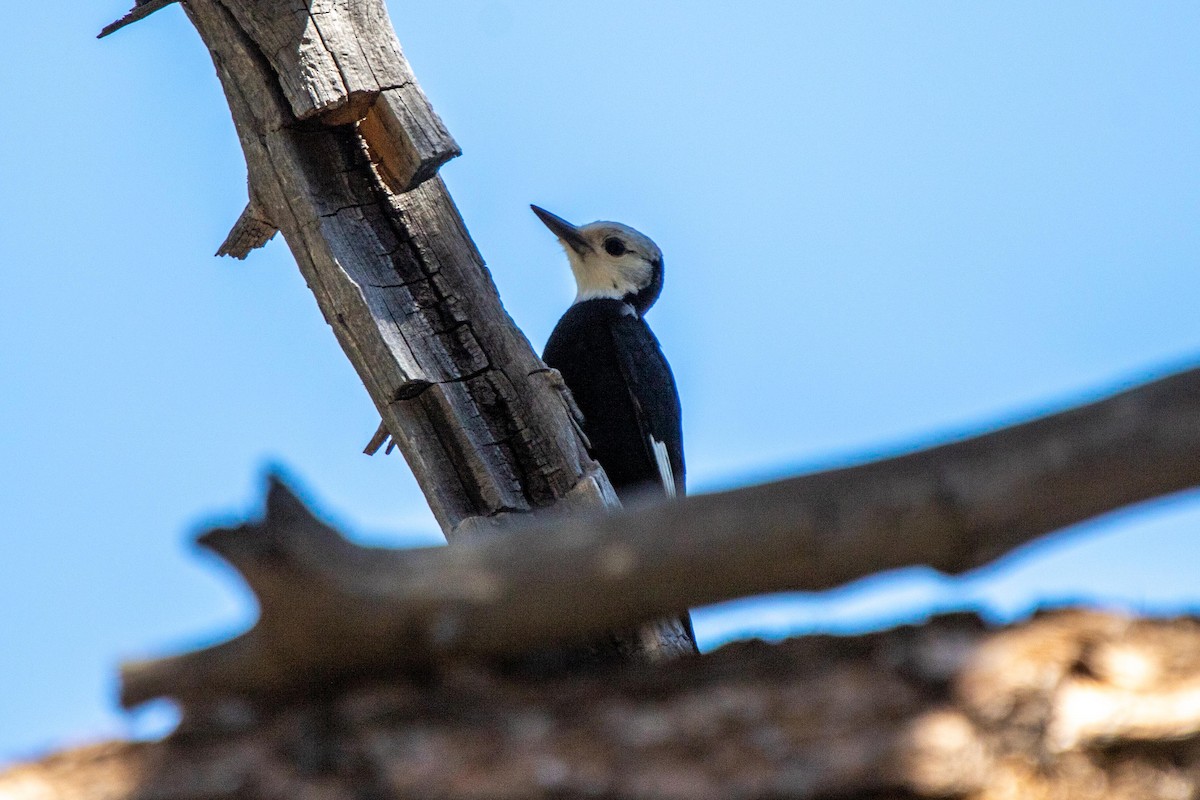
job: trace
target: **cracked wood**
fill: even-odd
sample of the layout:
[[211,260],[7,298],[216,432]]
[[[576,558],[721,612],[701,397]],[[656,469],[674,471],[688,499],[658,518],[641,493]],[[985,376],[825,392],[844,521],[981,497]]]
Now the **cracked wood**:
[[[577,435],[561,397],[538,375],[543,366],[504,311],[490,277],[441,181],[433,176],[401,195],[377,178],[378,156],[353,119],[370,115],[371,105],[356,109],[356,99],[376,90],[418,92],[380,4],[322,2],[302,14],[298,3],[196,0],[185,7],[213,54],[247,159],[256,219],[268,219],[281,230],[324,314],[368,389],[390,433],[413,468],[443,529],[451,534],[468,518],[547,507],[568,493],[595,468]],[[313,115],[344,124],[309,125],[302,118]],[[424,132],[430,124],[409,112],[410,124]],[[393,143],[413,139],[379,134]]]

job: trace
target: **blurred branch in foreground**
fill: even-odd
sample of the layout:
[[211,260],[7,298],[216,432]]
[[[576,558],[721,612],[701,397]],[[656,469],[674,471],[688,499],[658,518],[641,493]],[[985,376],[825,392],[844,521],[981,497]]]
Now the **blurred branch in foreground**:
[[439,797],[444,800],[588,797],[675,800],[826,800],[830,798],[1152,800],[1194,797],[1200,790],[1200,711],[1195,664],[1200,656],[1200,624],[1196,620],[1148,621],[1090,612],[1062,611],[993,632],[969,614],[937,618],[926,625],[852,638],[810,637],[775,645],[737,643],[704,657],[588,675],[575,674],[534,682],[460,664],[421,678],[364,684],[336,698],[310,699],[278,709],[235,704],[161,743],[106,745],[62,754],[0,774],[0,795],[9,800],[124,800],[132,798],[231,800]]
[[950,574],[975,569],[1049,532],[1134,503],[1200,484],[1200,368],[1137,387],[1095,403],[969,439],[873,463],[610,514],[536,519],[520,529],[438,547],[406,551],[360,548],[317,519],[277,480],[273,479],[264,520],[203,535],[201,542],[237,568],[261,601],[262,617],[251,631],[221,645],[181,656],[125,666],[122,700],[131,706],[162,695],[192,701],[228,695],[286,695],[380,672],[427,667],[451,657],[514,656],[650,620],[687,607],[772,591],[826,589],[879,572],[922,564]]

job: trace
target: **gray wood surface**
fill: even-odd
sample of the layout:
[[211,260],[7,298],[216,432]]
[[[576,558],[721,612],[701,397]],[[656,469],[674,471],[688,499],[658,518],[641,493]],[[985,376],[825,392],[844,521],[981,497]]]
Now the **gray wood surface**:
[[229,694],[287,694],[383,670],[435,664],[451,657],[511,656],[660,618],[682,608],[768,592],[822,590],[893,569],[924,565],[952,575],[976,569],[1046,534],[1128,505],[1200,485],[1200,373],[1197,369],[1138,387],[1099,402],[966,440],[877,462],[621,512],[534,522],[530,528],[435,548],[404,551],[358,548],[316,518],[278,481],[271,486],[265,520],[235,528],[214,530],[201,540],[240,571],[261,602],[262,618],[250,632],[213,648],[159,661],[129,664],[124,671],[123,701],[132,704],[165,695],[188,701]]
[[[361,50],[341,45],[351,33],[339,28],[327,40],[328,53],[309,40],[305,14],[288,12],[281,31],[273,27],[286,3],[195,1],[186,8],[213,54],[245,152],[254,202],[283,233],[324,315],[365,384],[387,426],[418,478],[442,527],[451,535],[465,520],[550,506],[594,471],[559,394],[545,379],[543,365],[504,311],[490,277],[441,181],[433,176],[405,194],[395,194],[377,179],[369,149],[355,126],[299,124],[302,114],[329,113],[355,92],[314,76],[331,69],[353,88],[367,79],[357,65],[366,53],[385,53],[390,61],[401,60],[390,25],[379,28],[385,13],[367,14],[358,2],[340,24],[371,22],[374,27],[357,29]],[[383,70],[384,82],[416,87],[406,69]],[[333,23],[322,19],[321,34]]]

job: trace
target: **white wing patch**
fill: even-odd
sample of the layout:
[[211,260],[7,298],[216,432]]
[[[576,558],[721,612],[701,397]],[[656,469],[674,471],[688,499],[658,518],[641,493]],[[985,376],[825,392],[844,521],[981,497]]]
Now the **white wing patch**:
[[649,440],[653,451],[661,482],[668,497],[672,499],[676,499],[676,490],[670,456],[665,443],[657,440],[651,436]]

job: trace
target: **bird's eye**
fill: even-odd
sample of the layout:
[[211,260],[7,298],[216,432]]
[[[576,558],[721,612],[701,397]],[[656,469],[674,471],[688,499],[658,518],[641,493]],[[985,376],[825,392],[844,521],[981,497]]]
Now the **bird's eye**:
[[619,257],[626,253],[627,249],[623,241],[615,237],[610,237],[604,241],[604,249],[610,256]]

